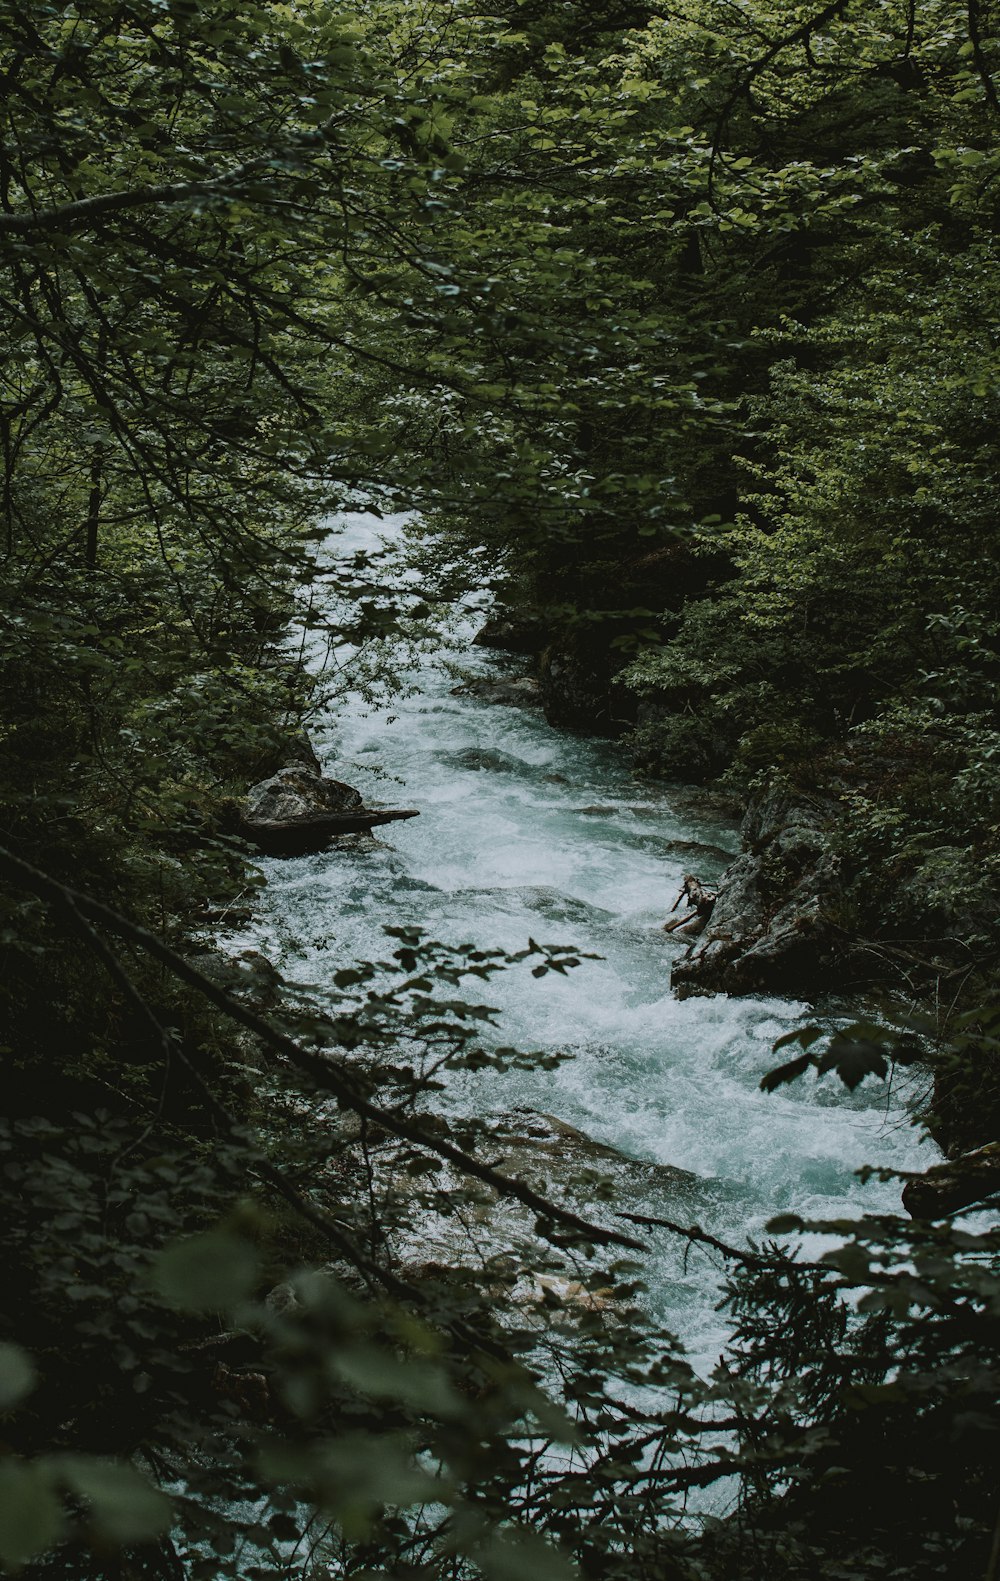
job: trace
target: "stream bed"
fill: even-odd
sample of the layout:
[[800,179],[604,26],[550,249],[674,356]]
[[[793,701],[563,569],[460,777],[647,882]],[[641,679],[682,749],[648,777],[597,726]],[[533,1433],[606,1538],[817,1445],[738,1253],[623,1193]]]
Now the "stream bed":
[[[740,1246],[779,1212],[821,1217],[899,1210],[899,1185],[859,1182],[854,1172],[864,1164],[923,1169],[937,1155],[909,1123],[902,1087],[889,1094],[869,1081],[851,1095],[832,1078],[804,1080],[765,1096],[759,1078],[783,1058],[772,1054],[774,1040],[813,1017],[809,1004],[768,996],[674,999],[669,986],[670,961],[685,947],[661,930],[686,872],[711,881],[737,849],[736,831],[707,794],[640,781],[614,744],[555,731],[537,709],[507,706],[453,691],[467,677],[496,675],[498,656],[470,645],[483,616],[482,606],[457,623],[453,651],[422,661],[413,694],[382,710],[353,699],[309,728],[325,772],[357,786],[367,802],[420,809],[420,817],[381,829],[378,838],[291,860],[261,860],[269,882],[241,946],[261,950],[291,979],[316,983],[352,960],[386,957],[384,925],[415,926],[446,942],[518,951],[534,938],[598,955],[567,974],[534,979],[527,965],[477,986],[476,997],[501,1008],[497,1043],[573,1054],[554,1070],[451,1075],[442,1106],[483,1115],[525,1108],[555,1117],[634,1161],[621,1177],[618,1207],[676,1217]],[[645,1274],[651,1307],[679,1335],[697,1366],[710,1369],[725,1341],[725,1324],[717,1310],[719,1259],[684,1255],[684,1245],[665,1232],[652,1236]],[[399,524],[346,516],[335,541],[338,553],[372,546]],[[663,1165],[689,1172],[696,1181],[678,1187]]]

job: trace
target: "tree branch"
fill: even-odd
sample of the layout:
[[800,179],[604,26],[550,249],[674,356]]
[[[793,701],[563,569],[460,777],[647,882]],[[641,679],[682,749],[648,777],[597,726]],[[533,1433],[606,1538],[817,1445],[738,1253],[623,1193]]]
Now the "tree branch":
[[973,58],[982,84],[987,101],[994,112],[1000,115],[1000,99],[985,57],[982,41],[982,8],[979,0],[967,0],[967,10],[969,34],[973,52]]
[[789,1264],[797,1270],[808,1270],[834,1276],[836,1270],[820,1263],[800,1261],[795,1261],[781,1253],[773,1254],[753,1252],[732,1247],[703,1230],[697,1225],[686,1227],[674,1221],[661,1217],[618,1210],[615,1216],[648,1227],[663,1227],[693,1243],[708,1245],[718,1251],[728,1260],[735,1261],[748,1268],[761,1271]]
[[92,897],[62,884],[0,845],[0,871],[20,887],[57,906],[74,908],[78,913],[148,952],[172,973],[249,1030],[353,1112],[400,1139],[434,1153],[456,1166],[462,1173],[482,1181],[503,1196],[516,1199],[541,1217],[569,1229],[579,1238],[593,1244],[618,1244],[644,1252],[644,1244],[632,1237],[592,1223],[535,1192],[521,1180],[501,1175],[444,1138],[434,1136],[416,1121],[379,1107],[362,1093],[355,1077],[336,1065],[327,1051],[313,1053],[273,1026],[192,965],[163,940]]
[[[852,0],[831,0],[826,6],[791,32],[774,42],[746,68],[731,90],[718,115],[709,162],[708,179],[709,194],[713,191],[715,168],[721,154],[721,143],[731,115],[740,99],[748,93],[757,77],[769,68],[781,53],[801,43],[807,45],[813,32],[839,18]],[[976,0],[969,0],[970,6]]]
[[240,183],[267,168],[268,161],[258,159],[238,167],[215,180],[146,186],[112,193],[97,194],[48,208],[25,212],[18,210],[0,212],[0,236],[26,234],[77,229],[105,216],[128,210],[153,206],[172,206],[195,198],[232,197],[238,195]]

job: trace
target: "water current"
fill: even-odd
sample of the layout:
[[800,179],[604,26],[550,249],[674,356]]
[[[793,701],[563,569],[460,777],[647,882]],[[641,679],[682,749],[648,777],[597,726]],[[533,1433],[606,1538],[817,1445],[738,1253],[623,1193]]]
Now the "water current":
[[[505,972],[477,994],[502,1010],[497,1043],[573,1054],[553,1071],[452,1075],[443,1102],[454,1110],[487,1114],[524,1106],[556,1117],[635,1161],[621,1179],[621,1206],[696,1222],[727,1241],[745,1245],[778,1212],[817,1217],[899,1210],[899,1186],[855,1178],[861,1164],[924,1168],[934,1155],[909,1123],[902,1088],[889,1095],[868,1081],[852,1096],[832,1079],[803,1081],[769,1096],[759,1090],[760,1077],[776,1063],[773,1041],[813,1016],[808,1004],[770,996],[674,999],[669,988],[670,961],[684,946],[661,931],[686,872],[711,880],[737,849],[736,830],[708,796],[638,780],[614,744],[554,730],[537,711],[455,693],[463,677],[496,675],[500,657],[470,645],[482,608],[457,623],[451,652],[426,657],[413,677],[414,692],[384,709],[342,698],[310,731],[326,772],[355,784],[369,802],[419,808],[419,818],[385,827],[376,840],[295,859],[263,861],[269,885],[246,943],[266,953],[291,978],[315,983],[352,959],[385,958],[384,924],[419,926],[437,940],[516,950],[531,938],[569,944],[598,956],[566,975],[534,979],[527,968]],[[699,1255],[685,1260],[675,1238],[652,1234],[646,1276],[651,1304],[682,1339],[697,1365],[711,1367],[726,1336],[717,1305],[718,1262]],[[346,516],[336,539],[338,552],[371,548],[400,524]],[[660,1165],[676,1166],[697,1178],[680,1187]]]

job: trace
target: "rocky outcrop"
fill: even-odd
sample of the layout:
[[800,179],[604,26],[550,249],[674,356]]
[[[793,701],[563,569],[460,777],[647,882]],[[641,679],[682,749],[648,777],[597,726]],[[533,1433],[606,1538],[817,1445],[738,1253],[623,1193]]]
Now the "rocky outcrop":
[[673,965],[672,985],[680,995],[701,992],[810,994],[830,986],[845,960],[840,936],[829,917],[838,886],[838,862],[827,848],[825,833],[833,813],[833,804],[818,799],[797,801],[771,794],[750,807],[741,830],[746,851],[720,877],[717,897],[697,942]]
[[517,654],[530,655],[541,651],[547,640],[546,627],[540,619],[527,613],[502,608],[497,609],[473,639],[475,645]]
[[290,763],[249,790],[240,809],[239,832],[266,855],[293,856],[322,850],[338,835],[365,832],[381,824],[417,816],[414,810],[382,811],[365,808],[359,791],[343,782],[326,778],[306,760]]
[[457,694],[466,693],[517,706],[541,704],[548,722],[556,728],[571,728],[608,736],[617,735],[635,719],[636,697],[615,680],[625,661],[594,633],[564,633],[555,638],[539,619],[512,611],[498,611],[474,638],[475,644],[535,658],[536,676],[475,681],[456,689]]
[[[530,611],[499,608],[473,640],[476,645],[532,657],[537,678],[522,677],[519,681],[475,682],[461,690],[517,705],[537,701],[543,707],[547,721],[556,728],[567,728],[604,736],[617,736],[636,722],[637,696],[617,679],[628,662],[613,640],[624,629],[620,623],[594,624],[577,629],[553,631],[552,626]],[[505,696],[506,687],[517,688]]]
[[575,729],[602,736],[616,736],[635,722],[637,701],[634,693],[623,686],[617,678],[624,665],[623,657],[595,639],[588,642],[581,636],[563,640],[545,649],[539,659],[540,695],[546,718],[553,727]]
[[902,1192],[902,1203],[913,1218],[936,1218],[943,1217],[961,1208],[981,1202],[1000,1193],[1000,1142],[992,1142],[982,1147],[931,1167],[923,1174],[908,1181]]

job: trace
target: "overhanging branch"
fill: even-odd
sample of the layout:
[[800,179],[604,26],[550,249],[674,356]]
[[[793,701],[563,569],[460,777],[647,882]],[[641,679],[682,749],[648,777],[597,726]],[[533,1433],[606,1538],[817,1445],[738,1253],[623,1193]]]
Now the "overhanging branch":
[[499,1174],[446,1139],[434,1136],[416,1121],[383,1108],[365,1096],[355,1078],[336,1064],[327,1052],[312,1052],[276,1028],[199,970],[160,938],[92,897],[59,882],[0,845],[0,872],[24,889],[59,908],[70,909],[149,953],[179,979],[201,994],[233,1020],[239,1022],[354,1113],[404,1141],[437,1154],[470,1177],[480,1180],[506,1198],[513,1198],[545,1220],[560,1225],[591,1245],[617,1244],[644,1252],[644,1243],[618,1232],[592,1223],[540,1195],[522,1181]]
[[69,231],[81,228],[94,221],[119,212],[153,206],[170,207],[190,200],[238,196],[241,183],[267,169],[268,161],[258,159],[238,167],[214,180],[143,186],[117,192],[97,194],[43,209],[23,211],[0,211],[0,236]]

